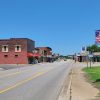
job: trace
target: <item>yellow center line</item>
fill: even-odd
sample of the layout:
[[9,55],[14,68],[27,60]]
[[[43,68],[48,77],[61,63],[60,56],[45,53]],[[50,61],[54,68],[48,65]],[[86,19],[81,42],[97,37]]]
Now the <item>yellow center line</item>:
[[9,87],[2,90],[0,90],[0,94],[1,94],[10,90],[17,87],[18,86],[19,86],[29,81],[30,81],[35,78],[44,74],[48,72],[49,71],[44,71],[46,72],[41,72],[37,73],[34,75],[30,77],[19,82]]
[[1,78],[14,75],[18,74],[29,71],[30,70],[23,70],[25,71],[21,71],[8,74],[0,76],[0,78]]
[[[20,69],[20,72],[16,72],[4,75],[1,75],[0,78],[6,77],[18,74],[25,72],[26,72],[30,71],[28,70],[21,71]],[[37,67],[40,68],[41,70],[41,67]],[[0,74],[1,74],[1,73],[0,72]]]

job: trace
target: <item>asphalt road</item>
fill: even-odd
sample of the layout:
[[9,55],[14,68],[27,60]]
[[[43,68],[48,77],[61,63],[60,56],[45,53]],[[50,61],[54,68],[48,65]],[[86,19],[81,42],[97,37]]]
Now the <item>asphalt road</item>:
[[39,64],[31,66],[15,68],[15,69],[6,70],[4,71],[0,71],[0,100],[57,100],[58,97],[62,86],[66,76],[68,75],[70,71],[73,66],[74,62],[69,60],[65,62],[64,61],[52,63]]

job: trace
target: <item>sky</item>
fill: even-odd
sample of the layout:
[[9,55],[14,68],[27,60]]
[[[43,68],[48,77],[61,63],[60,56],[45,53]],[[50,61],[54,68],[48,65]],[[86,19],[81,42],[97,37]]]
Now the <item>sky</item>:
[[95,30],[96,30],[100,29],[100,0],[0,0],[0,39],[17,38],[29,38],[35,41],[36,45],[36,47],[43,46],[47,46],[52,48],[54,52],[63,55],[73,54],[81,51],[82,46],[86,46],[91,45],[95,43]]

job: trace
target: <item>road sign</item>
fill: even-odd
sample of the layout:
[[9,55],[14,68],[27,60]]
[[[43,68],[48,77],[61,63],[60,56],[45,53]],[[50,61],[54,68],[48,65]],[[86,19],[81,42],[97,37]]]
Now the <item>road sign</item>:
[[91,58],[94,56],[91,54],[89,54],[88,57]]

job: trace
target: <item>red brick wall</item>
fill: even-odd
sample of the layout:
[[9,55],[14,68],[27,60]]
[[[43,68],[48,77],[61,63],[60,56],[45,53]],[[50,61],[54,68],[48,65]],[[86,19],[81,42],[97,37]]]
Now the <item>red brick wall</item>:
[[44,50],[47,52],[47,55],[52,55],[52,51],[51,53],[52,50],[47,47],[39,47],[39,50],[45,51]]
[[33,41],[28,39],[27,42],[27,50],[28,52],[32,52],[32,54],[35,47],[35,41]]
[[[26,57],[27,53],[24,51],[23,51],[20,53],[11,52],[7,53],[1,53],[0,51],[0,64],[27,64],[28,63],[27,56]],[[4,55],[8,55],[8,57],[4,57]],[[18,57],[15,57],[15,55],[18,55]]]
[[[0,64],[27,64],[28,63],[27,52],[28,52],[27,47],[30,48],[26,45],[28,45],[27,41],[30,39],[19,39],[21,38],[17,39],[13,38],[15,39],[4,40],[0,40]],[[2,52],[2,45],[8,45],[9,51],[10,52]],[[15,45],[21,45],[21,52],[15,52]],[[31,48],[35,46],[31,44],[30,45]],[[8,55],[8,57],[5,57],[5,55]],[[14,56],[17,55],[19,56]]]

